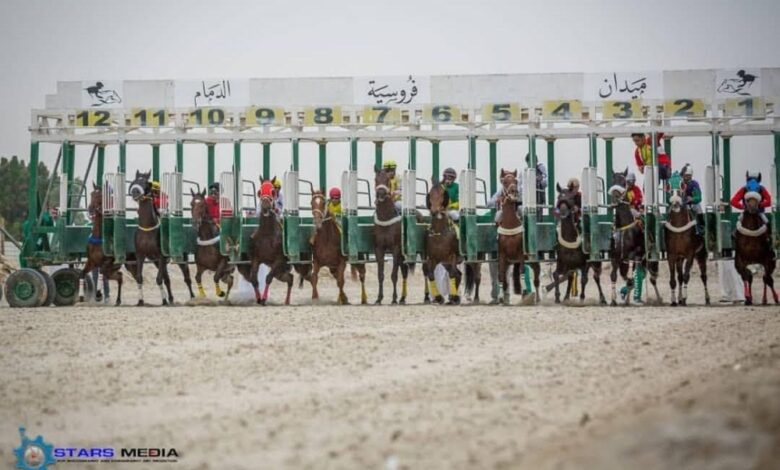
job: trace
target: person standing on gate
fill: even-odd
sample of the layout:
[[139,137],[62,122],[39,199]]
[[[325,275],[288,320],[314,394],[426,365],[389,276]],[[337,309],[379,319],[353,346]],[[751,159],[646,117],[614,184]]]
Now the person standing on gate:
[[387,174],[390,179],[390,185],[389,190],[395,205],[397,215],[401,215],[401,206],[402,190],[401,181],[396,173],[397,163],[393,160],[386,160],[383,164],[383,171]]
[[[631,137],[636,146],[634,156],[638,171],[644,175],[645,166],[652,166],[652,136],[641,133],[632,133]],[[658,172],[659,180],[664,183],[664,190],[669,191],[668,181],[671,176],[671,159],[666,152],[662,144],[664,135],[663,133],[656,133],[656,161],[658,168]]]
[[449,202],[447,208],[447,212],[450,219],[457,222],[459,219],[459,186],[456,181],[457,175],[456,171],[450,167],[443,172],[442,184],[448,195]]

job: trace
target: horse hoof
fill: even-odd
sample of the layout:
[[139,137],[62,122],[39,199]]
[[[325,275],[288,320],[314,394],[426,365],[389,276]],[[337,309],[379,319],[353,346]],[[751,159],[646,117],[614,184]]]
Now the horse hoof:
[[430,297],[426,296],[424,299],[423,303],[426,305],[430,304],[431,302],[431,301]]
[[617,306],[617,302],[614,300],[612,300],[610,304],[610,306],[615,307]]
[[461,303],[460,298],[459,296],[453,296],[449,298],[447,302],[447,305],[458,305]]
[[556,297],[555,299],[555,303],[558,304],[562,303],[561,302],[559,297]]
[[143,300],[139,300],[137,304],[137,306],[144,306],[144,302]]
[[441,305],[442,304],[444,303],[444,299],[443,296],[439,295],[434,298],[434,302]]
[[220,292],[216,295],[220,298],[224,298],[226,294],[224,292]]
[[121,304],[121,302],[118,298],[115,303],[115,306],[120,306]]
[[98,301],[102,300],[103,297],[101,291],[97,290],[95,294],[95,300]]
[[84,302],[84,296],[79,296],[79,302]]
[[745,302],[746,307],[747,305],[751,305],[753,304],[752,299],[746,299]]
[[168,304],[168,301],[165,299],[162,300],[162,305],[165,306],[169,305]]
[[382,299],[381,298],[377,298],[375,302],[373,303],[376,305],[381,305],[382,301]]
[[680,306],[687,306],[687,300],[681,300],[679,303]]
[[674,307],[678,305],[677,304],[676,302],[672,302],[671,301],[670,306]]

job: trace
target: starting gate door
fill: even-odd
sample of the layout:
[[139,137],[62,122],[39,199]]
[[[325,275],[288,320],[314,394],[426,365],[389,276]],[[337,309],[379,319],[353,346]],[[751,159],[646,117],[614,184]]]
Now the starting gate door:
[[[416,261],[418,255],[424,258],[424,253],[425,233],[427,229],[427,224],[417,222],[417,213],[418,207],[416,201],[419,194],[427,195],[428,192],[427,181],[416,178],[416,170],[406,170],[403,175],[402,186],[402,211],[403,221],[402,229],[403,253],[407,262],[412,262]],[[424,193],[417,192],[417,185],[418,181],[425,185]]]
[[522,180],[523,186],[522,193],[523,201],[524,249],[528,261],[538,261],[539,257],[537,243],[537,232],[538,210],[536,190],[536,168],[526,168],[522,174]]
[[220,212],[220,251],[223,255],[228,256],[231,262],[237,262],[241,260],[241,244],[242,240],[241,233],[241,211],[239,205],[240,198],[238,192],[238,186],[235,182],[240,179],[237,175],[232,172],[222,172],[220,175],[220,196],[219,200]]
[[117,263],[124,263],[126,259],[127,238],[126,215],[126,182],[124,173],[105,173],[102,195],[103,199],[103,251],[106,256],[113,257]]
[[658,189],[656,166],[646,166],[644,172],[643,192],[645,197],[645,212],[644,217],[645,225],[644,229],[645,245],[645,250],[648,261],[660,261],[660,245],[662,241],[660,235],[660,212],[657,199]]

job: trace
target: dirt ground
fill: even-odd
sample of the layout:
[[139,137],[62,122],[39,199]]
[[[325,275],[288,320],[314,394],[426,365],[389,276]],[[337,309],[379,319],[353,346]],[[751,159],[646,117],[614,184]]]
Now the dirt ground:
[[[422,282],[419,271],[410,281],[410,306],[334,306],[335,283],[325,277],[322,305],[310,306],[309,288],[293,291],[294,306],[187,306],[178,269],[173,269],[178,307],[161,307],[157,288],[147,283],[144,298],[155,306],[135,308],[136,288],[128,283],[122,307],[98,305],[23,310],[0,308],[0,465],[13,467],[20,425],[60,447],[174,447],[180,455],[177,463],[151,465],[147,468],[223,469],[228,468],[561,468],[707,468],[780,468],[780,307],[718,306],[717,274],[712,269],[710,285],[716,305],[704,308],[698,273],[690,284],[690,307],[603,307],[596,305],[591,281],[586,305],[554,306],[551,296],[536,306],[489,307],[485,306],[442,307],[420,305]],[[53,468],[142,468],[142,464],[60,463]],[[358,283],[347,281],[351,301],[359,300]],[[369,300],[376,294],[376,276],[368,273]],[[275,284],[271,300],[278,304],[284,292]],[[666,278],[661,280],[661,294],[669,301]],[[203,282],[210,297],[214,297],[211,280]],[[602,278],[607,296],[609,283],[606,271]],[[483,287],[483,302],[489,299],[489,290]]]

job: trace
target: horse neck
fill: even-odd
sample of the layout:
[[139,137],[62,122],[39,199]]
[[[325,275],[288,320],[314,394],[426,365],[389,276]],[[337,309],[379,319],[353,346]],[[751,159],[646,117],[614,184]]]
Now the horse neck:
[[93,220],[91,234],[94,237],[102,237],[102,215],[101,211],[95,211],[95,215],[93,216]]
[[499,221],[499,225],[504,228],[509,228],[507,229],[515,228],[521,225],[521,221],[517,214],[517,208],[516,203],[505,201],[502,205],[501,218]]
[[201,220],[201,222],[198,228],[198,237],[202,240],[208,240],[218,235],[219,232],[213,220],[209,216],[204,216]]
[[631,212],[630,207],[626,204],[619,204],[615,211],[615,223],[618,228],[627,226],[634,222],[634,218]]
[[745,228],[751,230],[755,230],[760,228],[764,224],[758,212],[752,213],[746,211],[742,213],[742,218],[740,224]]
[[380,221],[389,220],[395,217],[396,214],[395,209],[395,204],[391,197],[389,196],[382,200],[377,199],[376,208],[376,216]]
[[269,211],[268,214],[264,214],[261,208],[259,219],[259,232],[262,234],[272,234],[276,232],[278,224],[278,219],[273,211]]
[[323,221],[319,229],[317,230],[318,238],[322,238],[324,243],[332,238],[339,239],[340,237],[339,231],[335,220],[331,214],[329,219]]
[[691,221],[691,217],[686,208],[682,207],[678,212],[672,211],[669,212],[669,221],[671,225],[677,227],[681,227],[685,225]]
[[564,239],[576,239],[579,235],[578,227],[574,218],[571,214],[569,216],[560,218],[560,222],[561,234]]
[[158,218],[155,212],[152,199],[150,198],[144,198],[139,202],[138,207],[138,216],[139,226],[142,226],[146,228],[151,227],[157,224]]
[[449,228],[449,217],[445,211],[441,211],[442,217],[440,218],[433,216],[431,218],[431,229],[437,232],[441,232]]

